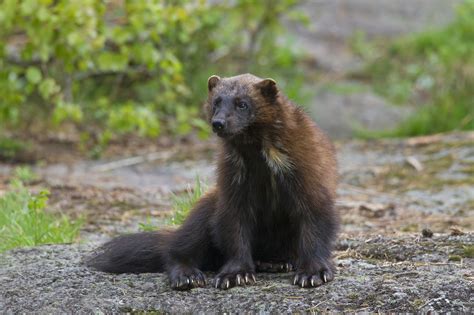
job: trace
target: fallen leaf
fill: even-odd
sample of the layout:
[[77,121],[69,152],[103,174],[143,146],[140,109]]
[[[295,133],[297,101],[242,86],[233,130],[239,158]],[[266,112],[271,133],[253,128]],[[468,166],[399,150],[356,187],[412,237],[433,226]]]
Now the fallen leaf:
[[423,170],[424,168],[423,164],[415,157],[413,156],[408,156],[410,157],[406,157],[406,162],[411,166],[417,171],[419,172]]
[[464,235],[465,233],[457,227],[450,227],[452,237],[453,236],[457,236]]
[[387,211],[392,211],[396,208],[394,204],[384,204],[364,203],[359,206],[359,210],[361,214],[367,217],[375,218],[379,218],[384,216],[385,215]]
[[430,144],[434,143],[439,142],[442,140],[442,135],[440,134],[434,134],[436,135],[423,136],[411,138],[406,141],[407,144],[411,146],[421,146]]

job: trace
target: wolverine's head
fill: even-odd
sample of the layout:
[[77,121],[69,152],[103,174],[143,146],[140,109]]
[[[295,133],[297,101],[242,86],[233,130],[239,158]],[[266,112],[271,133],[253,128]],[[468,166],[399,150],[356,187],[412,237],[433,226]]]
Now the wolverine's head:
[[209,121],[213,130],[219,137],[230,138],[243,133],[255,126],[269,124],[273,119],[277,111],[277,101],[278,89],[274,80],[270,79],[262,79],[250,74],[243,74],[237,76],[224,78],[214,75],[208,79],[208,99],[206,105]]

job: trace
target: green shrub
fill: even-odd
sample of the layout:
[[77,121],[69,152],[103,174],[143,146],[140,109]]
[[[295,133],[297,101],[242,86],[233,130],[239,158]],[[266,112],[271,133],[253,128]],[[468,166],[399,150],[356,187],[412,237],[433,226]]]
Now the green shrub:
[[396,41],[387,47],[379,57],[370,63],[364,72],[373,84],[375,91],[396,103],[412,103],[419,105],[419,109],[415,114],[393,131],[373,134],[371,136],[410,136],[457,130],[474,130],[474,99],[473,95],[474,83],[474,1],[468,0],[458,7],[456,18],[451,24],[441,29],[413,35]]
[[221,74],[252,71],[265,76],[276,76],[294,94],[301,84],[295,64],[297,54],[286,46],[284,29],[279,22],[282,17],[300,18],[293,9],[298,0],[254,1],[245,0],[223,1],[211,5],[208,1],[186,0],[146,0],[104,1],[96,0],[74,1],[5,0],[0,3],[0,123],[6,128],[13,130],[32,128],[39,130],[57,128],[65,123],[76,125],[84,141],[106,142],[114,136],[131,133],[153,137],[164,131],[183,135],[197,129],[204,136],[208,128],[200,118],[200,105],[206,91],[206,79],[215,72]]
[[[33,194],[24,186],[20,180],[14,179],[11,185],[11,190],[0,197],[0,240],[0,252],[19,247],[34,246],[43,244],[69,243],[74,241],[78,235],[81,224],[81,220],[73,221],[64,215],[59,217],[45,212],[48,199],[49,192],[44,190],[37,194]],[[24,171],[19,171],[19,173],[24,173]]]

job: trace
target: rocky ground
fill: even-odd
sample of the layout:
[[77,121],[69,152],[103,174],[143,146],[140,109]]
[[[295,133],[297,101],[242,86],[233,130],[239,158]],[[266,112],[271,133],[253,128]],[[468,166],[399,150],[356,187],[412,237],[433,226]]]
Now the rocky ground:
[[[170,291],[165,275],[159,274],[111,275],[89,270],[80,263],[98,244],[118,234],[139,231],[141,222],[162,226],[171,214],[170,192],[180,193],[193,183],[196,175],[212,186],[214,140],[196,144],[173,145],[167,149],[147,143],[129,147],[111,148],[106,161],[78,161],[68,147],[45,147],[39,156],[46,161],[33,169],[41,179],[30,184],[32,190],[47,188],[52,192],[48,210],[86,219],[76,244],[42,246],[15,250],[0,254],[0,313],[143,313],[228,311],[241,312],[259,311],[310,312],[335,311],[356,312],[457,312],[472,313],[474,308],[474,133],[453,133],[401,140],[367,141],[337,141],[341,177],[337,209],[341,212],[343,225],[335,254],[338,270],[336,281],[316,289],[301,289],[290,284],[291,274],[259,274],[256,285],[223,291],[212,288],[213,274],[208,274],[208,287],[185,292]],[[347,80],[346,74],[361,66],[360,59],[350,48],[350,39],[358,29],[372,38],[394,36],[448,23],[453,14],[453,5],[459,1],[427,0],[319,0],[306,2],[303,6],[312,18],[309,28],[290,27],[295,33],[295,39],[315,62],[317,74],[313,73],[315,96],[309,107],[314,119],[334,137],[350,137],[358,126],[378,130],[393,126],[413,111],[408,107],[396,108],[371,92],[369,86]],[[6,190],[14,165],[0,164],[0,194]]]
[[[462,252],[464,247],[474,242],[474,235],[467,234],[460,236],[437,235],[429,239],[415,236],[342,239],[339,244],[338,260],[339,272],[336,280],[329,284],[315,289],[302,289],[290,284],[291,274],[259,274],[256,285],[223,291],[213,288],[212,283],[208,283],[207,287],[185,292],[171,291],[163,274],[113,275],[90,271],[79,263],[91,245],[60,245],[16,250],[1,258],[2,269],[0,276],[2,291],[0,302],[0,311],[16,313],[74,313],[151,312],[161,313],[176,312],[250,312],[353,311],[376,312],[381,311],[404,312],[452,311],[469,313],[473,306],[472,285],[474,264],[472,259],[449,262],[447,254],[451,252]],[[208,275],[210,281],[214,275]]]
[[[196,172],[212,184],[212,161],[213,141],[190,149],[192,158],[183,154],[184,147],[161,151],[155,162],[143,162],[129,166],[121,166],[113,161],[83,162],[69,165],[53,164],[36,168],[42,179],[32,187],[48,187],[52,192],[51,208],[74,215],[83,214],[87,219],[78,244],[44,246],[10,251],[0,256],[0,313],[37,312],[41,313],[76,312],[95,312],[254,311],[407,311],[444,311],[469,312],[473,310],[474,250],[474,133],[455,133],[400,140],[337,142],[341,176],[338,207],[344,221],[335,256],[339,273],[333,283],[314,289],[301,289],[290,284],[291,274],[259,274],[257,285],[223,291],[214,289],[209,282],[208,287],[187,292],[175,292],[170,290],[163,274],[111,275],[89,270],[80,261],[100,242],[118,233],[138,231],[140,222],[150,221],[159,224],[169,213],[169,191],[178,192],[192,182]],[[5,183],[11,167],[3,164],[0,169]],[[139,159],[125,160],[136,163]],[[208,274],[210,282],[214,275]]]

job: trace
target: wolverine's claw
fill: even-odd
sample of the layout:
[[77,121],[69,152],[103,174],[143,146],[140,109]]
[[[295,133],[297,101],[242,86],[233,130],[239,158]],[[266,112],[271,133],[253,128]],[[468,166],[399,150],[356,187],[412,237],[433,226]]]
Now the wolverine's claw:
[[229,289],[236,286],[243,286],[247,284],[251,284],[251,283],[256,281],[255,276],[252,274],[253,270],[249,270],[249,273],[244,270],[238,270],[240,271],[228,272],[223,272],[219,273],[216,277],[216,282],[215,284],[216,288],[225,289]]
[[324,266],[315,271],[297,270],[295,277],[292,284],[302,287],[309,288],[313,288],[318,287],[326,283],[330,282],[334,279],[334,275],[332,270],[328,267],[324,267]]
[[255,275],[252,274],[251,277],[252,275],[253,282],[256,282],[256,278]]
[[205,275],[197,268],[190,268],[185,266],[181,266],[175,268],[169,275],[169,282],[172,289],[177,290],[190,290],[198,287],[203,286],[203,280],[205,279]]

